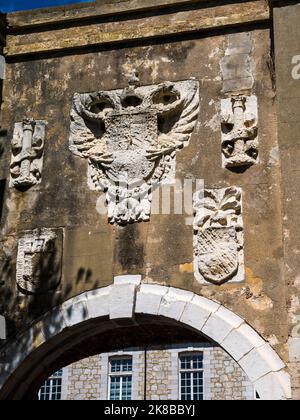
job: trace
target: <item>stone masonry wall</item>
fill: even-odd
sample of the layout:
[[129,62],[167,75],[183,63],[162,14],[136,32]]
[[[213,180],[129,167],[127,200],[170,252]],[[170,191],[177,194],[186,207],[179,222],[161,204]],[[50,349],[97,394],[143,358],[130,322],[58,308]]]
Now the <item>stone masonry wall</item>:
[[[152,400],[166,400],[170,398],[172,391],[172,381],[171,383],[172,365],[171,354],[169,350],[156,350],[148,352],[147,363],[147,399]],[[141,365],[145,361],[141,357]],[[144,375],[144,371],[139,374],[143,377]]]
[[254,392],[253,387],[240,367],[233,361],[231,357],[220,348],[217,347],[210,350],[211,363],[211,368],[210,366],[211,374],[211,400],[253,400],[254,396]]
[[67,388],[66,399],[69,400],[99,400],[100,390],[100,360],[99,356],[95,356],[90,358],[84,359],[68,367],[63,374],[67,376],[66,383],[66,390]]

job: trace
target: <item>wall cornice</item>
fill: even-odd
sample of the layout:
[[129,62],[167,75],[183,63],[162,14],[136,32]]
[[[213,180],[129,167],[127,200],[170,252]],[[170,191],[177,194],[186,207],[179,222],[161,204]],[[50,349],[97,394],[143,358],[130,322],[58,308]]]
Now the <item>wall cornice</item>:
[[194,0],[122,0],[117,2],[110,0],[103,0],[95,4],[89,3],[85,5],[60,8],[43,9],[32,12],[22,12],[7,15],[8,27],[7,45],[5,49],[5,54],[10,57],[54,52],[142,40],[202,32],[268,21],[270,17],[269,6],[265,0],[243,1],[237,0],[229,2]]

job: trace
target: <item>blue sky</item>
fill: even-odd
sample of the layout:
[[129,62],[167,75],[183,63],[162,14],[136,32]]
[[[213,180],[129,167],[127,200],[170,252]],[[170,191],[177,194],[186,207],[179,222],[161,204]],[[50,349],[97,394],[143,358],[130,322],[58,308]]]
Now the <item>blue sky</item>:
[[0,11],[5,12],[3,13],[21,10],[27,10],[37,8],[56,6],[70,4],[88,2],[93,0],[0,0]]

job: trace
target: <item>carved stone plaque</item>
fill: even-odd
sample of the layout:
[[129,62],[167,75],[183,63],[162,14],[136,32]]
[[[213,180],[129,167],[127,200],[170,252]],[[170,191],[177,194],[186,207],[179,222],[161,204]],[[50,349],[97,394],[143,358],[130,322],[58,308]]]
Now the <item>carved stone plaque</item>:
[[62,257],[63,239],[63,233],[62,229],[38,229],[31,232],[27,232],[20,238],[18,246],[17,265],[17,284],[20,291],[26,294],[41,294],[46,293],[57,288],[61,280]]
[[221,101],[222,133],[222,149],[223,167],[231,169],[238,168],[246,168],[258,163],[259,153],[258,146],[258,114],[257,97],[253,96],[235,96]]
[[29,119],[25,119],[21,122],[15,124],[14,133],[12,143],[12,157],[10,169],[10,187],[14,187],[21,190],[25,190],[41,182],[43,162],[43,157],[46,122],[44,121]]
[[91,189],[105,192],[108,209],[109,222],[122,225],[136,222],[149,221],[151,212],[152,192],[160,183],[169,178],[174,178],[174,173],[177,150],[187,146],[196,124],[199,112],[199,83],[193,80],[172,83],[168,82],[159,85],[140,87],[138,78],[135,73],[129,82],[129,86],[123,90],[94,92],[89,94],[74,94],[71,116],[70,150],[76,155],[88,160],[88,183]]
[[244,281],[244,242],[242,212],[242,193],[241,189],[233,187],[224,189],[206,190],[196,193],[194,199],[195,216],[194,225],[194,238],[195,274],[196,278],[200,283],[207,284],[214,284],[219,285],[230,281],[235,282],[240,282]]

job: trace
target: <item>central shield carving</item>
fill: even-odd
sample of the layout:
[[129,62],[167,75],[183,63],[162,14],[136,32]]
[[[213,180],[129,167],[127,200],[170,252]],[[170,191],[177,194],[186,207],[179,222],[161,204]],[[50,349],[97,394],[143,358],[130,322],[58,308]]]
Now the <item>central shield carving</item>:
[[175,179],[176,151],[187,146],[196,124],[199,112],[199,83],[194,80],[140,87],[136,72],[129,81],[129,86],[123,90],[93,92],[89,94],[74,94],[71,116],[70,150],[76,155],[88,159],[88,183],[91,189],[105,192],[107,205],[109,222],[123,225],[136,222],[149,221],[151,213],[152,192],[165,180]]
[[108,177],[116,182],[128,182],[130,184],[135,183],[141,180],[148,180],[152,174],[155,168],[155,163],[147,158],[147,149],[157,146],[158,142],[157,119],[157,115],[150,113],[141,114],[127,113],[115,114],[107,118],[107,132],[105,137],[107,142],[108,150],[112,155],[113,161],[110,167],[107,171]]

